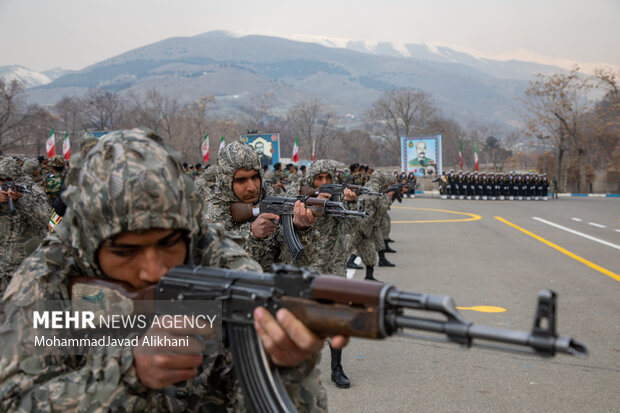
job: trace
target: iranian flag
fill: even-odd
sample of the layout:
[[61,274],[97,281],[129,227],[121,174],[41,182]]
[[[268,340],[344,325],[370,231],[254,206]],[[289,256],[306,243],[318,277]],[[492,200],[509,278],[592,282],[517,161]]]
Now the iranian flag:
[[209,161],[209,143],[208,134],[206,134],[203,139],[202,146],[201,144],[201,149],[203,157],[205,163]]
[[459,140],[459,166],[462,170],[463,166],[463,162],[462,149],[462,143],[460,138]]
[[62,147],[64,159],[67,161],[71,160],[70,159],[70,142],[68,132],[66,132],[63,141],[63,147]]
[[220,145],[218,150],[218,154],[220,153],[225,146],[225,139],[223,135],[221,138]]
[[297,133],[295,142],[292,153],[293,162],[297,163],[298,161],[299,163],[299,148],[298,135]]
[[51,159],[54,155],[55,157],[55,136],[54,129],[52,129],[52,130],[46,141],[46,150],[48,159]]
[[475,143],[475,152],[474,156],[475,166],[475,170],[477,173],[479,169],[478,152],[478,145],[476,141]]

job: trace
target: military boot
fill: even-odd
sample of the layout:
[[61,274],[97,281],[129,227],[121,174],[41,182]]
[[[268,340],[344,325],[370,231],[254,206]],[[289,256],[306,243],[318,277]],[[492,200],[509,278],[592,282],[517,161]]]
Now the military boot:
[[356,258],[357,257],[353,254],[351,254],[347,261],[346,266],[346,268],[351,269],[363,269],[363,267],[359,265],[358,265],[354,262]]
[[396,253],[396,251],[389,246],[388,240],[384,240],[384,243],[385,247],[384,251],[388,253]]
[[381,282],[373,277],[374,271],[374,266],[371,266],[367,265],[366,268],[366,272],[364,280],[374,281]]
[[345,389],[350,387],[350,380],[345,374],[342,367],[341,363],[342,349],[335,349],[330,346],[331,356],[331,369],[332,371],[331,378],[338,388],[342,388]]
[[392,263],[388,261],[385,257],[385,251],[379,251],[379,264],[377,264],[381,267],[395,267],[395,264]]

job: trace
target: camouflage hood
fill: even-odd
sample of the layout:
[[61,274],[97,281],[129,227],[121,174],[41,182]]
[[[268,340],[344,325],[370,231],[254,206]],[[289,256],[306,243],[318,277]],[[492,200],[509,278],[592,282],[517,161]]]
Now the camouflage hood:
[[24,175],[20,166],[17,160],[12,157],[0,157],[0,179],[6,179],[10,178],[15,181],[22,180]]
[[335,166],[334,161],[322,159],[311,164],[308,168],[306,173],[301,179],[301,185],[304,186],[313,187],[314,181],[317,175],[324,173],[329,174],[333,181],[335,174]]
[[22,170],[27,177],[32,178],[35,170],[36,170],[41,167],[37,159],[27,159],[22,166]]
[[80,257],[93,265],[96,261],[96,253],[101,242],[124,231],[138,231],[156,228],[165,229],[187,229],[190,240],[195,239],[200,232],[200,217],[202,204],[195,194],[191,179],[185,175],[179,160],[180,156],[172,149],[157,141],[157,137],[139,129],[112,132],[106,135],[86,153],[71,158],[72,167],[66,179],[66,189],[62,196],[68,208],[64,220],[69,225],[72,246],[86,256]]
[[382,191],[384,179],[383,174],[379,171],[374,171],[367,182],[366,181],[366,185],[371,191],[376,192]]
[[258,155],[250,145],[245,145],[236,141],[226,145],[218,155],[216,175],[218,183],[216,189],[221,200],[227,202],[240,202],[240,199],[234,194],[232,186],[233,176],[238,169],[255,170],[259,171],[262,183],[263,179],[261,165]]

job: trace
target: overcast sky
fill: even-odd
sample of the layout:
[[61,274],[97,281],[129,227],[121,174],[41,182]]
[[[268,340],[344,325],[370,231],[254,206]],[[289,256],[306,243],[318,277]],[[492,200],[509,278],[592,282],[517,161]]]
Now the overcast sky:
[[620,0],[329,0],[295,1],[263,0],[0,0],[0,66],[19,64],[38,71],[59,67],[79,69],[135,48],[176,36],[191,36],[214,30],[226,30],[252,34],[267,34],[285,37],[297,35],[324,36],[357,40],[441,44],[477,50],[489,54],[501,54],[521,49],[544,55],[595,63],[620,64]]

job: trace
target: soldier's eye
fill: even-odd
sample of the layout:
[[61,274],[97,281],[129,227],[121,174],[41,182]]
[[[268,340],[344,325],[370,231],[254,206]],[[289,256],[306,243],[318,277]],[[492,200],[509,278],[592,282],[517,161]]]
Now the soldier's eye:
[[160,240],[158,244],[163,247],[169,247],[174,246],[180,242],[184,240],[184,235],[182,231],[178,231],[173,233],[161,240]]
[[126,257],[130,257],[136,254],[137,253],[137,249],[131,248],[120,248],[118,249],[110,249],[109,252],[116,256],[124,258]]

